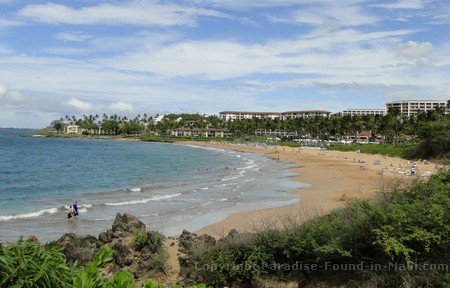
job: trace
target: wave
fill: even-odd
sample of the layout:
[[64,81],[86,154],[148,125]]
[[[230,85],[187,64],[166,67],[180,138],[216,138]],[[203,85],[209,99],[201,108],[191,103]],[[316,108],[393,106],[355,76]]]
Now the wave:
[[41,216],[47,214],[53,214],[58,212],[58,209],[56,208],[51,208],[49,209],[44,209],[39,211],[27,213],[11,215],[0,215],[0,221],[7,221],[15,219],[20,219],[33,218]]
[[227,181],[237,179],[243,177],[243,174],[240,174],[236,176],[226,177],[219,180],[223,181]]
[[141,192],[142,190],[142,188],[138,187],[134,188],[126,189],[132,192]]
[[239,170],[248,170],[253,168],[257,168],[259,166],[255,164],[254,164],[252,165],[251,165],[243,167],[237,168]]
[[199,189],[203,190],[208,190],[210,188],[208,187],[203,187]]
[[224,202],[228,200],[228,198],[223,198],[213,201],[209,201],[204,203],[198,206],[202,207],[210,205],[216,203]]
[[148,198],[136,200],[120,202],[116,203],[105,203],[105,205],[110,206],[120,206],[129,205],[144,204],[152,201],[156,201],[168,199],[180,196],[182,194],[180,193],[176,193],[178,194],[163,195],[159,196],[155,196]]
[[[78,207],[79,212],[83,213],[87,212],[87,208],[92,208],[93,205],[91,204],[80,204],[82,205],[77,205]],[[62,206],[61,209],[64,209],[69,210],[70,208],[70,206],[69,206],[65,205],[67,206]]]
[[229,183],[217,185],[214,185],[214,187],[224,187],[233,185],[237,185],[239,183],[236,183],[232,182],[234,183]]

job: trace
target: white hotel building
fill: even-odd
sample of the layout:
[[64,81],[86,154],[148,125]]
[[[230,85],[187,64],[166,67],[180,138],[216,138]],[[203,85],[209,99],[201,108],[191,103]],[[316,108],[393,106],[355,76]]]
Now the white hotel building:
[[327,117],[332,113],[324,110],[304,110],[302,111],[294,111],[280,112],[259,112],[237,111],[223,111],[219,113],[219,118],[225,121],[230,121],[248,119],[272,119],[272,120],[277,118],[281,119],[296,118],[302,118],[320,116]]
[[449,110],[447,107],[447,102],[439,100],[408,100],[406,101],[398,101],[386,103],[386,111],[393,109],[397,109],[400,113],[402,115],[409,117],[416,114],[420,111],[425,111],[425,112],[429,111],[434,110],[439,107],[445,107],[445,113],[448,114]]
[[383,116],[387,114],[387,111],[384,109],[347,109],[343,111],[342,110],[341,115],[346,116],[346,115],[351,116],[366,116],[370,115],[373,116],[377,115],[381,115]]

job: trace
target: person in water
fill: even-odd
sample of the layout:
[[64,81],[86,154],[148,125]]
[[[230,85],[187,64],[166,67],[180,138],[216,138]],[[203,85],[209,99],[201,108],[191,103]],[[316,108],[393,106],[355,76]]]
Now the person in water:
[[78,211],[77,202],[76,200],[72,206],[73,217],[74,216],[78,216]]

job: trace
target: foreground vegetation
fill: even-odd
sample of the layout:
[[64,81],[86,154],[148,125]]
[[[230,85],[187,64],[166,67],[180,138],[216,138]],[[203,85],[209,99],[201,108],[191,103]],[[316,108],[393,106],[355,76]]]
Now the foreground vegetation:
[[272,278],[312,284],[322,283],[326,287],[342,285],[348,287],[450,287],[450,170],[434,176],[427,182],[417,182],[406,188],[395,186],[382,193],[377,200],[371,201],[366,200],[353,202],[344,208],[314,219],[302,225],[295,225],[283,230],[267,229],[253,235],[243,235],[231,241],[227,241],[218,247],[197,252],[192,258],[198,268],[196,275],[192,276],[193,281],[203,281],[219,287],[230,284],[251,285],[259,278]]
[[[12,287],[16,288],[23,287],[54,287],[63,288],[67,287],[80,288],[164,288],[168,286],[153,283],[151,280],[145,281],[142,285],[138,286],[134,284],[135,280],[133,275],[127,271],[123,271],[116,273],[107,279],[104,277],[102,268],[113,260],[113,251],[111,247],[102,248],[90,264],[83,268],[77,264],[71,267],[67,265],[65,257],[61,250],[54,244],[48,244],[42,245],[32,241],[20,239],[15,243],[0,246],[0,287]],[[205,288],[205,285],[193,285],[192,288]],[[179,288],[182,286],[172,285],[171,288]]]

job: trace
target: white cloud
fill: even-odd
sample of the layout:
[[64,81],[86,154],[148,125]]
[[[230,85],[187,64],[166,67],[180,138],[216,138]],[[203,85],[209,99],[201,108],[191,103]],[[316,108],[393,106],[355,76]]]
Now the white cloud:
[[24,101],[24,97],[22,93],[20,91],[14,90],[13,91],[9,91],[7,95],[8,100],[13,103],[22,103]]
[[42,4],[31,4],[26,6],[18,12],[19,16],[39,22],[54,24],[88,25],[91,24],[148,26],[167,26],[184,25],[193,26],[196,24],[197,18],[202,16],[227,18],[228,16],[223,13],[212,10],[159,2],[147,0],[142,0],[119,4],[100,4],[96,6],[83,7],[78,9],[59,4],[52,3]]
[[383,8],[390,9],[420,9],[424,8],[424,3],[420,0],[397,0],[396,2],[390,3],[392,2],[386,3],[381,3],[370,5],[373,7]]
[[432,43],[428,42],[420,42],[408,41],[407,43],[401,44],[398,46],[398,50],[399,54],[405,57],[412,58],[420,58],[427,57],[431,54],[433,50],[433,46]]
[[65,42],[80,42],[84,41],[93,37],[93,36],[81,33],[82,32],[71,32],[73,33],[67,32],[62,32],[55,35],[55,39],[64,41]]
[[90,111],[93,109],[93,105],[91,103],[82,101],[75,98],[71,98],[70,100],[66,102],[67,105],[78,110],[85,111]]
[[14,51],[11,49],[0,45],[0,54],[12,54]]
[[[386,63],[396,63],[395,55],[387,52],[379,42],[391,42],[403,35],[407,35],[415,31],[405,30],[364,33],[348,29],[331,33],[315,32],[304,37],[291,40],[270,41],[264,44],[247,45],[230,41],[184,41],[154,49],[131,52],[123,56],[99,60],[100,64],[111,68],[132,71],[150,72],[167,77],[198,77],[206,79],[225,79],[255,74],[286,73],[295,73],[299,75],[307,73],[319,73],[325,75],[333,73],[332,67],[334,63],[339,63],[341,59],[346,59],[340,65],[339,69],[348,70],[345,66],[365,68],[369,63],[375,69]],[[384,59],[376,59],[380,62],[374,61],[375,57],[370,55],[383,55]],[[360,62],[352,59],[362,58]]]
[[[284,18],[285,21],[291,21],[295,23],[326,27],[327,26],[332,28],[342,26],[358,26],[376,23],[380,20],[376,17],[371,15],[364,11],[362,7],[355,5],[346,6],[338,2],[339,4],[297,10],[293,14],[291,18]],[[278,22],[283,20],[278,18]]]
[[0,102],[1,104],[11,108],[16,108],[23,105],[25,101],[25,98],[21,92],[17,90],[8,90],[4,84],[0,84]]
[[110,107],[113,111],[122,112],[133,112],[133,105],[131,104],[120,101],[113,103],[110,106]]
[[24,25],[23,24],[23,23],[19,21],[15,20],[7,19],[1,19],[0,17],[0,29],[5,28],[16,26]]
[[5,95],[7,90],[5,86],[6,85],[0,84],[0,99]]

